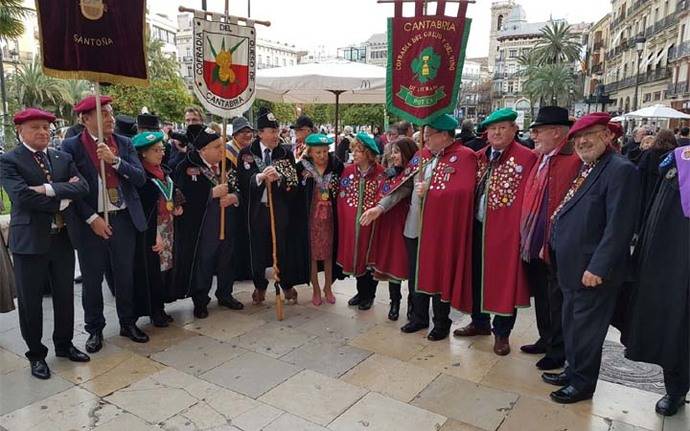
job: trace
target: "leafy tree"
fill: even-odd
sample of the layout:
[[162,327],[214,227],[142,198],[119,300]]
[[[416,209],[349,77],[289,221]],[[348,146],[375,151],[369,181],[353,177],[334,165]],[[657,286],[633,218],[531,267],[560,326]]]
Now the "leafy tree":
[[43,107],[45,109],[55,109],[62,104],[64,100],[69,98],[68,91],[65,86],[60,80],[47,76],[43,73],[41,65],[37,57],[30,63],[24,63],[19,65],[17,72],[11,81],[11,93],[17,98],[19,105],[24,107],[35,106]]

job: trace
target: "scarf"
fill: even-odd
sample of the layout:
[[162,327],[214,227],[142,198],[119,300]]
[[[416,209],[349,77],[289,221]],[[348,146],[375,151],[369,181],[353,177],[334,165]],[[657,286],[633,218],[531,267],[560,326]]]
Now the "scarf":
[[159,218],[168,216],[174,210],[173,193],[173,183],[170,177],[166,176],[161,166],[159,165],[155,165],[145,160],[142,160],[142,165],[147,172],[154,177],[151,180],[160,192],[160,194],[157,205]]
[[[97,155],[97,146],[96,141],[92,139],[88,131],[85,129],[81,135],[81,141],[93,165],[97,172],[100,172],[100,161]],[[105,164],[106,184],[106,188],[111,189],[115,189],[119,187],[119,178],[116,171],[110,164],[106,163]],[[114,137],[111,135],[108,139],[104,141],[114,155],[118,156],[118,149]]]
[[528,262],[531,258],[530,254],[532,242],[535,235],[540,214],[542,214],[543,206],[548,204],[544,199],[546,189],[548,184],[549,172],[552,158],[558,154],[567,143],[566,140],[558,146],[553,154],[541,169],[539,169],[543,160],[548,155],[542,155],[537,164],[535,164],[536,173],[526,185],[521,217],[520,231],[521,235],[520,251],[521,257],[524,261]]

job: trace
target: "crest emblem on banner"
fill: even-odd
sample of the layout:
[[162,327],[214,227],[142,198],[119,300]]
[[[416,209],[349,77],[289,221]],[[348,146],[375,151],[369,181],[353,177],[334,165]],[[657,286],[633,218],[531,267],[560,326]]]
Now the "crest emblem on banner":
[[105,6],[102,0],[80,0],[80,8],[82,13],[85,18],[92,20],[98,20],[102,17],[105,10]]
[[194,17],[194,94],[209,112],[224,118],[230,118],[242,114],[250,108],[255,98],[255,43],[256,33],[254,27],[237,25],[229,22],[211,21],[201,17]]

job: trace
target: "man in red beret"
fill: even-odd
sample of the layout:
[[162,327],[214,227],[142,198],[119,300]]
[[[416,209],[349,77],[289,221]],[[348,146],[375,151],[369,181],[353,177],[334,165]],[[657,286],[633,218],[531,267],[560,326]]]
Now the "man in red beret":
[[53,114],[34,108],[30,108],[15,114],[14,121],[21,144],[0,158],[0,183],[7,192],[12,203],[9,246],[13,254],[21,333],[29,349],[26,355],[30,362],[32,375],[41,379],[49,379],[50,371],[45,361],[48,349],[41,343],[43,324],[43,287],[50,281],[52,293],[54,314],[53,340],[56,356],[65,357],[72,361],[87,362],[89,357],[74,347],[72,341],[74,326],[74,298],[72,278],[74,271],[74,253],[66,228],[65,217],[72,209],[71,202],[88,194],[89,186],[77,169],[70,155],[48,147],[50,140],[50,123],[56,119]]
[[[98,142],[98,121],[95,96],[88,96],[74,106],[75,112],[79,113],[86,129],[78,135],[63,141],[62,149],[72,155],[79,170],[84,176],[90,187],[89,194],[75,203],[74,217],[69,221],[75,233],[73,240],[77,249],[83,278],[82,302],[85,315],[85,329],[91,335],[86,343],[86,350],[93,354],[101,349],[103,340],[102,331],[106,324],[103,312],[102,282],[104,274],[110,264],[112,270],[117,312],[120,325],[120,335],[140,343],[148,342],[148,336],[136,326],[137,317],[148,314],[148,299],[142,296],[143,292],[135,292],[133,286],[134,257],[137,234],[146,230],[147,224],[136,188],[144,185],[146,178],[144,171],[130,139],[114,133],[114,119],[110,96],[100,96],[103,136],[104,142]],[[103,180],[99,174],[101,161],[105,162],[105,197]],[[104,211],[109,211],[109,225],[104,221]]]
[[610,116],[604,112],[584,116],[573,125],[567,138],[573,140],[575,151],[583,163],[579,172],[553,216],[551,236],[551,261],[555,268],[559,285],[563,294],[562,322],[568,368],[562,373],[543,373],[543,381],[563,387],[550,395],[552,400],[558,403],[572,403],[591,398],[596,388],[604,340],[615,309],[616,301],[622,284],[630,270],[630,248],[639,209],[639,189],[628,186],[639,181],[635,166],[612,149],[611,145],[616,136],[616,129],[610,125]]

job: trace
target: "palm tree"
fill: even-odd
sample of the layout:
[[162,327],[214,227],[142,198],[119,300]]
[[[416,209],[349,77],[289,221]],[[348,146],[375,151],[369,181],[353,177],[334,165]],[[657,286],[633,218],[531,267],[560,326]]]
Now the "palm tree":
[[42,70],[41,65],[36,57],[31,63],[25,63],[20,65],[12,81],[13,90],[18,102],[22,106],[41,106],[45,108],[54,108],[59,106],[62,102],[70,97],[68,91],[60,80],[49,77],[44,74]]
[[542,100],[546,100],[553,105],[558,105],[560,101],[566,104],[570,96],[571,91],[575,91],[576,85],[574,72],[569,64],[558,63],[560,64],[549,64],[541,66],[530,76],[525,85],[533,91]]
[[578,40],[576,35],[572,34],[570,25],[562,21],[552,22],[540,30],[541,34],[541,39],[535,47],[533,52],[539,64],[572,63],[580,58],[581,44]]
[[24,31],[24,26],[23,21],[30,11],[31,10],[22,6],[23,0],[0,0],[0,39],[8,39],[20,37]]
[[72,106],[79,101],[89,93],[91,89],[89,82],[84,80],[59,80],[60,83],[64,89],[66,98],[62,100],[58,109],[61,117],[74,120]]

